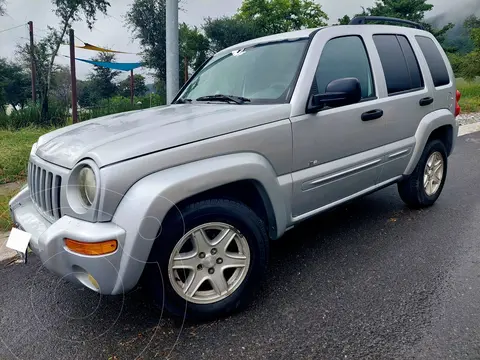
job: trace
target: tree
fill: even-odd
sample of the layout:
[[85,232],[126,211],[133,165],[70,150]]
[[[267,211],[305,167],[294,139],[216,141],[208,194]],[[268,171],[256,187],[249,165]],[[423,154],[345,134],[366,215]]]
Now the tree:
[[95,87],[93,83],[89,80],[77,80],[77,90],[78,104],[82,107],[92,107],[99,103],[100,101],[96,92],[95,91]]
[[2,16],[6,14],[6,0],[0,0],[0,16]]
[[29,76],[27,72],[25,72],[23,68],[14,62],[10,62],[6,59],[0,58],[0,106],[4,107],[5,105],[10,104],[17,111],[17,106],[24,107],[30,98],[31,94],[31,85]]
[[437,39],[440,43],[444,42],[446,33],[455,25],[450,23],[440,29],[434,29],[432,25],[425,22],[425,13],[432,10],[434,6],[431,4],[427,3],[427,0],[376,0],[374,6],[367,8],[366,13],[371,16],[382,16],[398,18],[408,20],[422,24],[426,30],[431,32]]
[[[134,38],[138,39],[144,50],[143,60],[149,67],[154,69],[159,82],[165,82],[166,76],[166,25],[165,21],[166,5],[165,0],[134,0],[126,15],[126,23],[133,32]],[[189,67],[196,69],[206,60],[209,48],[209,43],[207,38],[195,27],[191,28],[184,24],[179,25],[180,67],[180,80],[183,84],[184,72],[184,59],[187,58]],[[160,87],[165,88],[162,84]]]
[[195,27],[190,28],[186,23],[180,24],[179,33],[180,67],[180,83],[184,83],[186,81],[185,76],[185,64],[187,67],[187,72],[189,68],[196,70],[206,61],[209,50],[209,40]]
[[[149,90],[145,82],[145,77],[139,74],[134,74],[134,90],[135,96],[144,96]],[[129,74],[128,78],[122,81],[118,85],[118,92],[120,96],[127,97],[129,98],[131,94],[131,77]]]
[[344,15],[343,17],[338,19],[338,25],[348,25],[350,23],[351,19],[348,15]]
[[377,0],[373,7],[367,8],[367,13],[372,16],[383,16],[399,18],[420,23],[424,21],[425,13],[433,9],[433,5],[427,3],[427,0]]
[[234,17],[224,17],[216,19],[207,18],[203,27],[206,36],[210,42],[210,48],[211,52],[215,53],[230,46],[262,36],[263,32],[257,28],[253,22]]
[[480,19],[474,16],[470,16],[465,21],[464,25],[468,32],[470,36],[474,46],[474,50],[465,56],[462,63],[460,73],[466,80],[470,81],[475,79],[475,77],[480,76]]
[[59,66],[52,74],[51,88],[51,92],[50,97],[54,99],[61,104],[66,107],[71,105],[71,78],[70,69],[65,66]]
[[321,6],[312,0],[244,0],[236,15],[237,18],[252,22],[267,35],[272,34],[316,27],[325,26],[328,16],[322,11]]
[[141,45],[144,50],[143,61],[151,68],[155,70],[156,76],[160,81],[165,81],[166,75],[166,51],[165,47],[166,41],[166,25],[165,21],[166,9],[166,5],[165,0],[134,0],[129,9],[126,15],[126,23],[133,33],[133,37],[139,40]]
[[[96,20],[97,11],[106,15],[110,3],[106,0],[51,0],[53,6],[53,10],[59,19],[59,29],[48,26],[49,34],[35,45],[35,61],[37,72],[41,105],[41,118],[46,121],[48,113],[48,99],[53,71],[55,67],[55,59],[58,53],[60,46],[64,41],[67,30],[71,27],[72,23],[76,21],[84,20],[91,29]],[[21,49],[27,57],[30,52],[30,48],[28,44]],[[36,56],[41,54],[42,58]]]
[[[117,84],[114,82],[115,78],[119,76],[121,72],[104,67],[94,65],[94,70],[88,77],[92,84],[97,99],[106,99],[111,97],[115,95],[117,91]],[[115,54],[113,53],[102,52],[92,59],[93,61],[100,62],[115,62]]]

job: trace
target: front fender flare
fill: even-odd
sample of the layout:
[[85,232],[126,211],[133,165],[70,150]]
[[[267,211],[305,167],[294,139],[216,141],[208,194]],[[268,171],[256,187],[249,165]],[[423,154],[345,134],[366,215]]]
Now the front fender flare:
[[168,169],[149,175],[135,183],[126,194],[119,205],[111,221],[126,230],[126,238],[119,270],[119,276],[113,292],[120,293],[122,288],[132,288],[139,280],[153,244],[166,214],[179,202],[192,196],[222,185],[241,180],[254,180],[263,186],[270,201],[275,217],[276,227],[278,236],[284,233],[287,226],[287,207],[275,171],[267,159],[257,153],[237,153],[202,160]]

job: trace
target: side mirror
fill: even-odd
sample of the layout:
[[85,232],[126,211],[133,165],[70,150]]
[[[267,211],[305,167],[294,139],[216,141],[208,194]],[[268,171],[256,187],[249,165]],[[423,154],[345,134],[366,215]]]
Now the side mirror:
[[329,107],[333,108],[358,103],[361,99],[361,86],[359,80],[356,78],[343,78],[341,79],[333,80],[326,86],[325,93],[312,95],[309,101],[307,111],[311,113],[319,111],[325,107]]

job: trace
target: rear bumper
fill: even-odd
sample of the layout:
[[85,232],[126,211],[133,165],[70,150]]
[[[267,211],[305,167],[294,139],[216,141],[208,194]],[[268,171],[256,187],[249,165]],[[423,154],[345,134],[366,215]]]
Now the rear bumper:
[[[30,246],[32,250],[41,260],[44,266],[64,279],[81,284],[93,290],[103,294],[112,294],[121,293],[131,289],[122,287],[123,279],[119,278],[119,271],[126,235],[125,230],[113,223],[92,223],[64,216],[55,222],[51,223],[41,214],[30,198],[30,193],[27,186],[9,202],[12,219],[15,225],[32,235]],[[114,253],[97,256],[87,256],[74,253],[67,249],[64,244],[64,237],[86,242],[97,242],[114,239],[118,241],[118,248]]]

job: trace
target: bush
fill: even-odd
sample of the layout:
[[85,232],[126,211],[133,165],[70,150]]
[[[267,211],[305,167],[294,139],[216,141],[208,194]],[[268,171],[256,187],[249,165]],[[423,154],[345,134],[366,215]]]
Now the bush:
[[88,120],[112,114],[126,112],[128,111],[144,109],[165,104],[165,99],[161,96],[157,94],[153,94],[135,98],[132,106],[130,98],[118,96],[108,99],[101,100],[98,106],[94,107],[79,109],[79,120],[82,121]]
[[52,127],[60,127],[65,125],[68,115],[68,110],[62,105],[52,101],[49,105],[49,109],[47,117],[43,122],[41,119],[41,109],[39,104],[35,105],[29,104],[24,108],[19,110],[12,110],[12,114],[8,115],[4,112],[0,112],[0,129],[15,130],[31,126]]

